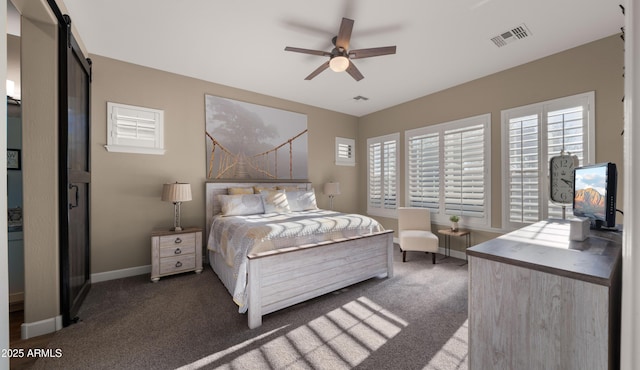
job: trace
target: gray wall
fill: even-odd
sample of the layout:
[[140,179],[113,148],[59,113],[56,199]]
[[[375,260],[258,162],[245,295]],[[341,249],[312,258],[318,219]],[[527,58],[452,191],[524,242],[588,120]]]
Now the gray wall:
[[[400,153],[405,153],[402,139],[406,130],[488,113],[492,115],[491,187],[492,227],[497,232],[502,232],[501,130],[501,110],[535,103],[595,90],[596,112],[596,162],[610,161],[618,164],[618,204],[622,204],[624,199],[622,188],[624,175],[623,166],[623,110],[624,80],[622,76],[624,60],[623,43],[617,34],[603,39],[491,75],[360,118],[358,128],[359,144],[358,155],[366,159],[366,139],[395,132],[400,132],[401,142]],[[473,242],[477,243],[496,236],[496,232],[474,231]],[[404,158],[400,156],[400,201],[404,205]],[[362,191],[359,198],[359,212],[366,212],[367,201],[366,192]],[[396,229],[397,225],[396,219],[381,219],[386,228]],[[360,166],[359,177],[362,185],[366,183],[366,167]],[[623,217],[618,214],[617,223],[623,223]]]
[[[192,183],[193,200],[182,204],[182,225],[205,226],[204,185],[206,175],[205,120],[204,95],[209,94],[306,114],[308,123],[308,162],[309,180],[313,183],[320,206],[328,209],[328,198],[322,194],[322,185],[329,180],[340,181],[342,193],[334,204],[336,210],[353,212],[357,210],[358,174],[356,167],[335,166],[334,145],[336,136],[356,139],[358,121],[356,117],[317,108],[127,63],[91,54],[93,62],[92,107],[92,201],[91,209],[92,273],[97,273],[146,265],[150,265],[150,231],[157,227],[171,227],[173,220],[173,205],[160,200],[162,183],[179,181]],[[165,155],[152,155],[115,153],[106,151],[106,102],[113,102],[165,110]]]

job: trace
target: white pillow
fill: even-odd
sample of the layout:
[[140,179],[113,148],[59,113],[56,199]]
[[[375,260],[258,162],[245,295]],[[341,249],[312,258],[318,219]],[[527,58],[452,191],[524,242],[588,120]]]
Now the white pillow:
[[312,190],[308,191],[294,191],[286,192],[286,195],[291,211],[299,211],[314,210],[318,209],[316,201],[315,192]]
[[218,199],[221,205],[221,214],[224,216],[235,216],[259,214],[265,213],[261,195],[257,194],[240,194],[238,195],[218,195]]
[[288,202],[286,194],[283,190],[263,190],[261,192],[263,205],[265,213],[288,213],[291,211]]

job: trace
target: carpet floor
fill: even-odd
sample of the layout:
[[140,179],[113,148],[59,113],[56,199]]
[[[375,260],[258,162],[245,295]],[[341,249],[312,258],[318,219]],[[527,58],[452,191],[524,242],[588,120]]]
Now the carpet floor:
[[189,273],[163,278],[157,283],[150,283],[148,274],[93,284],[79,313],[80,321],[55,333],[49,344],[52,353],[60,353],[61,357],[41,357],[35,363],[32,369],[441,369],[467,369],[468,265],[461,265],[463,261],[438,255],[437,265],[432,265],[430,255],[409,251],[406,264],[401,262],[401,254],[396,246],[394,256],[395,277],[372,279],[265,316],[261,327],[252,330],[247,327],[247,316],[239,313],[229,294],[208,265],[201,274]]

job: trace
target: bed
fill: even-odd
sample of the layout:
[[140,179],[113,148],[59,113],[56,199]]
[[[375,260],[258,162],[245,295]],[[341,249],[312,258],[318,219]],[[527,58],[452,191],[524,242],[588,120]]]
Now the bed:
[[[313,194],[310,182],[255,183],[241,182],[206,182],[206,227],[208,260],[210,265],[229,292],[238,306],[241,313],[247,312],[249,328],[256,328],[262,324],[262,316],[267,314],[374,277],[393,277],[393,232],[371,222],[366,216],[315,209],[279,213],[267,208],[264,215],[235,215],[229,202],[239,199],[238,193],[251,194],[250,190],[268,186],[268,193],[278,197],[284,191],[291,199],[291,194]],[[329,232],[322,236],[302,232],[301,239],[296,241],[291,234],[294,229],[308,229],[312,226]],[[282,240],[271,237],[275,229],[281,230],[285,236]],[[348,224],[352,229],[341,230],[334,228],[334,224]],[[229,245],[237,242],[241,245],[238,250]],[[272,225],[274,219],[286,224]],[[254,240],[255,244],[247,243],[247,239]],[[241,199],[255,199],[247,195]],[[266,191],[257,196],[268,196]],[[271,191],[278,188],[282,191]],[[232,226],[221,226],[226,223]],[[219,216],[224,212],[227,216]]]

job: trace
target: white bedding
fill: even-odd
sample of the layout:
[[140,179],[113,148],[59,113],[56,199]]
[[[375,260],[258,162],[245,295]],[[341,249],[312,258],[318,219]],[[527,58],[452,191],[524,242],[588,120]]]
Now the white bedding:
[[383,231],[383,227],[376,221],[369,217],[357,214],[347,214],[324,210],[283,213],[272,213],[243,216],[215,216],[212,223],[208,243],[208,249],[218,254],[233,270],[233,274],[236,281],[235,288],[232,294],[234,302],[239,306],[239,312],[244,313],[247,309],[247,302],[246,279],[248,255],[261,252],[337,239],[362,235]]

